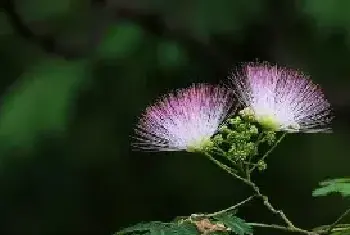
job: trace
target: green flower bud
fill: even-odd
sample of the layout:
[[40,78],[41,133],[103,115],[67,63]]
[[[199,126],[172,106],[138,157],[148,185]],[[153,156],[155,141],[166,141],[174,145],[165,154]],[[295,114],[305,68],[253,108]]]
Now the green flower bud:
[[255,125],[250,125],[250,129],[249,130],[250,134],[255,135],[257,135],[259,132],[258,127],[257,129]]
[[235,125],[235,126],[240,124],[242,120],[241,119],[239,116],[237,116],[232,119],[230,119],[228,120],[229,124],[234,125]]
[[266,170],[267,169],[267,165],[263,160],[259,160],[258,163],[258,170],[261,171]]
[[237,125],[237,130],[242,131],[247,130],[247,125],[243,123],[241,123]]
[[246,156],[242,155],[240,157],[240,161],[245,161],[246,160]]
[[227,134],[227,140],[230,142],[235,142],[239,137],[238,138],[239,134],[236,133],[238,132],[232,132],[231,130],[231,132]]
[[233,143],[230,147],[228,151],[229,152],[231,153],[236,152],[237,146],[237,144]]
[[251,135],[250,131],[243,131],[241,134],[241,138],[247,141],[250,140],[251,136]]
[[235,140],[236,143],[244,143],[246,140],[244,134],[240,133],[238,134],[236,134],[235,137],[236,137]]
[[252,152],[255,148],[255,144],[251,142],[247,142],[249,143],[246,143],[245,148],[246,146],[246,150],[249,152]]
[[267,142],[269,145],[273,145],[275,143],[276,139],[276,133],[273,131],[265,131],[265,138]]
[[216,134],[213,138],[213,140],[212,141],[216,144],[221,144],[224,140],[222,134]]
[[219,132],[223,133],[227,134],[226,133],[230,132],[230,130],[227,125],[221,125],[223,126],[219,127]]

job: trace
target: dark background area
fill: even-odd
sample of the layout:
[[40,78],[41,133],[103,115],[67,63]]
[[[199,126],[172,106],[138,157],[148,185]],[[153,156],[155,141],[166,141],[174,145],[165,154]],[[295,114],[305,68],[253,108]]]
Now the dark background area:
[[[265,173],[254,176],[257,183],[275,206],[282,209],[297,226],[308,228],[331,223],[350,203],[337,196],[314,199],[311,194],[319,181],[329,178],[349,176],[350,84],[350,0],[316,0],[294,1],[268,0],[141,0],[107,0],[103,1],[65,0],[2,0],[0,4],[0,90],[1,94],[0,123],[0,235],[86,234],[109,235],[123,227],[142,221],[155,220],[169,220],[177,216],[223,209],[242,200],[252,192],[200,155],[181,152],[169,153],[154,153],[132,152],[129,143],[138,115],[160,95],[174,89],[188,86],[194,82],[218,83],[226,78],[228,71],[241,63],[258,59],[301,70],[310,75],[315,82],[320,84],[335,109],[334,134],[294,134],[287,137],[269,158],[268,169]],[[258,201],[239,210],[239,215],[251,222],[280,223]],[[279,231],[257,230],[256,234],[283,234]]]

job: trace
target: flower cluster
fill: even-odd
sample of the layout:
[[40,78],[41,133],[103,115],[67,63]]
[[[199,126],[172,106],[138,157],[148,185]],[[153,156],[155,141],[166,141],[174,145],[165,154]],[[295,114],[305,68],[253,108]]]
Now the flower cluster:
[[[139,120],[136,130],[136,141],[133,145],[136,149],[163,151],[200,151],[204,152],[214,150],[224,156],[232,162],[246,162],[248,158],[258,154],[258,146],[262,141],[271,146],[276,142],[276,131],[291,132],[321,132],[330,130],[329,126],[332,118],[330,105],[319,86],[315,84],[304,74],[296,70],[276,66],[266,63],[250,63],[244,65],[242,71],[229,77],[226,88],[218,86],[203,84],[197,84],[185,89],[180,89],[163,96],[154,104],[148,107]],[[259,168],[265,163],[258,161]],[[237,113],[237,107],[241,108]]]

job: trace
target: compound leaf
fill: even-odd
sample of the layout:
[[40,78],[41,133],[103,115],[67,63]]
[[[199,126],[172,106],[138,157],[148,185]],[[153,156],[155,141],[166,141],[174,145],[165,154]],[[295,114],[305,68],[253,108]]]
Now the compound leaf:
[[145,223],[142,222],[121,230],[119,232],[115,233],[115,235],[130,234],[138,233],[141,234],[145,234],[153,229],[153,230],[158,228],[159,227],[163,227],[163,223],[159,221],[153,221]]
[[198,234],[198,232],[196,228],[193,224],[189,223],[165,223],[158,221],[151,221],[153,222],[139,223],[137,224],[127,228],[123,229],[113,235],[127,235],[131,234],[154,235],[194,235]]
[[223,214],[216,216],[214,216],[214,219],[218,221],[217,222],[224,224],[226,227],[231,229],[235,234],[240,235],[253,234],[253,230],[251,226],[248,224],[242,219],[230,213],[225,213],[227,214]]

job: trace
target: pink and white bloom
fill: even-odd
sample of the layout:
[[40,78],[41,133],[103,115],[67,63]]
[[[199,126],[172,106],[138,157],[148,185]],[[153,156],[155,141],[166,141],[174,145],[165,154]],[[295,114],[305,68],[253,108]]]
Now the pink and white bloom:
[[148,107],[140,118],[135,131],[137,135],[135,138],[137,142],[133,144],[133,148],[144,150],[169,151],[192,151],[201,150],[205,144],[209,143],[210,139],[217,130],[219,126],[228,113],[232,106],[233,98],[232,93],[227,89],[222,87],[204,84],[197,84],[185,89],[179,89],[162,97],[154,104]]
[[274,129],[290,132],[321,132],[331,130],[328,127],[332,119],[331,110],[331,105],[326,99],[320,87],[312,82],[309,77],[296,70],[280,67],[266,63],[250,63],[243,66],[243,73],[230,77],[238,98],[245,108],[243,112],[251,113],[257,121],[264,125]]

